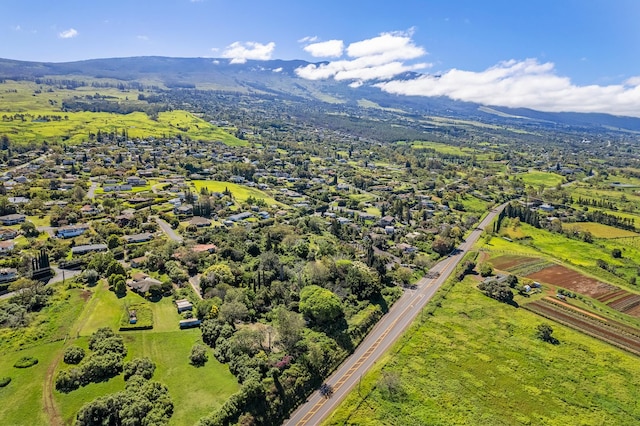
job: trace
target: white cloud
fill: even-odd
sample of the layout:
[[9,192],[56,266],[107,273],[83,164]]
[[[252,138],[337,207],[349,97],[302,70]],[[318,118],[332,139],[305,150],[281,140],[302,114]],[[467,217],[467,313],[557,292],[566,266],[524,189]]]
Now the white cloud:
[[521,107],[553,112],[597,112],[640,117],[640,76],[630,78],[623,84],[603,86],[596,85],[580,86],[574,85],[569,78],[556,75],[553,62],[539,63],[535,58],[522,61],[505,61],[483,71],[479,72],[452,69],[438,76],[425,75],[415,79],[391,81],[376,84],[376,86],[389,93],[419,96],[445,96],[453,99],[483,104],[516,108]]
[[342,40],[331,40],[323,42],[313,43],[306,46],[303,49],[314,57],[338,57],[342,56],[344,48],[344,44]]
[[283,71],[283,68],[281,67],[280,67],[273,69],[272,72],[277,73],[279,73]]
[[262,44],[257,42],[234,42],[225,48],[221,55],[222,57],[231,59],[230,63],[235,64],[245,63],[248,60],[270,60],[276,45],[273,41],[266,44]]
[[298,40],[298,43],[312,43],[318,40],[318,37],[316,36],[307,36]]
[[[405,32],[383,33],[376,37],[369,39],[352,43],[346,48],[346,53],[352,59],[344,59],[318,65],[312,64],[296,69],[297,76],[307,79],[316,80],[332,78],[339,80],[350,80],[363,81],[381,79],[389,79],[401,73],[428,68],[432,64],[424,63],[410,64],[404,63],[428,54],[423,48],[415,45],[412,39],[412,30]],[[321,46],[316,51],[328,51],[326,42],[314,44]],[[343,44],[339,43],[342,51],[344,49]],[[331,40],[337,45],[338,40]],[[306,50],[312,45],[305,46]]]
[[20,25],[17,25],[11,28],[15,31],[21,31],[22,29]]
[[138,35],[136,38],[139,40],[144,41],[148,41],[149,39],[149,37],[145,35]]
[[72,28],[63,31],[58,34],[59,38],[67,39],[72,38],[73,38],[79,35],[78,31],[76,29]]

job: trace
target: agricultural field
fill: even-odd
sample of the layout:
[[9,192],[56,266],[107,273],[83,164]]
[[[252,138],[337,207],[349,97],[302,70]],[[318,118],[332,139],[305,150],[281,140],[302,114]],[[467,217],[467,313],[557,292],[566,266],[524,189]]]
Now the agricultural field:
[[411,144],[412,149],[430,149],[440,154],[447,155],[453,155],[458,156],[467,157],[474,153],[475,151],[469,148],[465,149],[459,147],[437,142],[423,141],[416,141]]
[[636,366],[638,357],[559,324],[553,323],[554,334],[561,344],[553,345],[535,338],[535,327],[546,320],[528,311],[497,302],[488,298],[475,289],[475,279],[467,278],[457,285],[441,300],[433,316],[426,316],[424,322],[414,324],[408,332],[361,382],[325,423],[329,425],[356,424],[405,424],[409,425],[490,424],[494,425],[521,424],[572,425],[580,425],[632,424],[640,420],[640,411],[636,403],[640,393],[640,374]]

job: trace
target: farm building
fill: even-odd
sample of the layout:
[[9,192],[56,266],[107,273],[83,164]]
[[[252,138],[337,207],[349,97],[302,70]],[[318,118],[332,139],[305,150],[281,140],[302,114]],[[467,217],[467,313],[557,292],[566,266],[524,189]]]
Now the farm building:
[[190,311],[194,308],[192,304],[189,300],[185,299],[180,299],[175,302],[177,307],[177,313],[181,313],[185,311]]
[[179,325],[181,329],[196,327],[200,325],[202,321],[196,318],[191,318],[193,319],[186,319],[180,320]]

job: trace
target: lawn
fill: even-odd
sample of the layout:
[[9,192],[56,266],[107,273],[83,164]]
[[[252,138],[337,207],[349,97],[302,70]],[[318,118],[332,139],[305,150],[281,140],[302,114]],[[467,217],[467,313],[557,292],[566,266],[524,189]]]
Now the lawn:
[[275,204],[283,207],[284,205],[278,202],[264,192],[260,190],[246,186],[228,182],[205,180],[193,180],[191,182],[194,186],[198,194],[202,188],[206,188],[210,192],[224,192],[227,188],[231,193],[235,200],[241,203],[245,202],[251,196],[257,199],[262,199],[269,205]]
[[332,425],[356,424],[361,425],[425,425],[476,424],[504,425],[525,424],[568,425],[637,424],[640,420],[640,407],[637,403],[640,393],[640,375],[636,357],[566,327],[553,323],[554,335],[561,342],[557,346],[545,343],[535,337],[535,326],[547,321],[529,312],[489,299],[474,288],[475,280],[468,278],[456,286],[441,302],[442,306],[423,322],[414,324],[405,335],[361,382],[325,423]]
[[451,155],[469,157],[473,151],[467,152],[459,147],[437,142],[425,141],[416,141],[411,144],[412,149],[430,149],[440,154],[447,155]]
[[91,334],[101,327],[110,327],[115,330],[118,330],[121,317],[124,312],[124,308],[125,304],[146,303],[151,307],[153,314],[153,329],[146,332],[165,332],[178,330],[180,317],[171,299],[166,297],[156,302],[147,301],[141,296],[136,293],[128,291],[126,296],[122,298],[118,298],[114,293],[108,290],[108,286],[106,282],[102,282],[94,287],[95,294],[89,303],[89,307],[83,313],[80,322],[82,325],[78,333],[80,336],[87,336]]
[[537,187],[542,185],[548,188],[550,187],[554,187],[564,181],[563,177],[557,174],[546,172],[531,171],[523,174],[518,175],[523,181],[527,185],[531,185]]

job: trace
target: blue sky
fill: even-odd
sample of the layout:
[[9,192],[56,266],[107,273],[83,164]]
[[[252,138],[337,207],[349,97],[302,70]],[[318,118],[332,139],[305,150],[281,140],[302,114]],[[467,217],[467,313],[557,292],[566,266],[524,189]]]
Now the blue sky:
[[[629,115],[640,115],[640,26],[636,22],[640,15],[640,0],[473,1],[389,0],[326,0],[315,2],[284,0],[275,1],[257,0],[79,0],[19,0],[5,6],[0,17],[0,58],[56,62],[96,58],[153,55],[188,57],[224,57],[237,63],[247,59],[304,59],[312,62],[330,61],[329,66],[300,69],[301,78],[333,78],[349,81],[354,88],[366,83],[376,84],[383,90],[399,94],[438,95],[496,105],[525,106],[549,110],[601,111]],[[441,76],[403,83],[382,81],[406,70]],[[552,91],[554,96],[537,96],[541,92]]]

